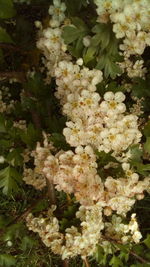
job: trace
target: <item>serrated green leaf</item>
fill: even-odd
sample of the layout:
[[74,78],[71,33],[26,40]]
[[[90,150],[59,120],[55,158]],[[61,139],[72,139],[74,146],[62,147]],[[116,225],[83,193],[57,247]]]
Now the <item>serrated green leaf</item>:
[[70,44],[79,38],[83,38],[87,33],[87,30],[83,28],[78,28],[74,26],[65,26],[63,29],[63,31],[62,36],[66,44]]
[[0,18],[2,19],[6,19],[10,18],[14,16],[16,12],[15,13],[15,9],[14,9],[12,0],[0,0]]
[[107,54],[104,54],[99,57],[99,59],[98,63],[96,67],[96,68],[101,70],[104,69],[104,74],[107,79],[109,76],[113,79],[118,75],[116,74],[121,74],[122,72],[122,71],[118,65],[114,62],[114,58],[111,56]]
[[21,180],[21,176],[17,171],[16,169],[10,166],[9,166],[5,168],[0,171],[0,188],[4,189],[2,190],[5,195],[10,195],[18,191],[19,189],[18,184],[19,184]]
[[8,267],[15,266],[16,265],[16,261],[15,257],[9,254],[10,255],[6,254],[0,254],[0,266],[3,267]]
[[0,27],[0,42],[5,43],[13,43],[13,41],[9,34],[8,34],[4,28]]

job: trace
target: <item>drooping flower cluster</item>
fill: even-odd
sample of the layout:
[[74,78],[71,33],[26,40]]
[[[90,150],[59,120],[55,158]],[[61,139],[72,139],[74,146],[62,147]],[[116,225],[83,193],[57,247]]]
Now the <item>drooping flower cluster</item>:
[[81,230],[79,232],[78,228],[73,226],[65,229],[65,234],[59,233],[59,222],[55,216],[54,218],[53,212],[56,207],[52,206],[47,213],[45,217],[35,217],[31,214],[28,215],[27,220],[27,225],[29,229],[35,232],[39,233],[39,235],[46,246],[51,248],[53,253],[62,255],[62,259],[73,257],[79,255],[83,258],[87,256],[93,255],[96,250],[97,245],[101,238],[101,231],[104,226],[102,219],[102,214],[101,207],[99,203],[91,207],[91,209],[87,209],[83,206],[80,207],[78,212],[76,213],[76,217],[80,219],[81,223],[80,226]]
[[[133,213],[131,219],[128,225],[123,223],[121,217],[114,215],[115,213],[122,216],[126,216],[127,212],[132,208],[136,201],[144,198],[144,191],[149,189],[150,183],[150,177],[140,180],[139,175],[133,171],[131,167],[127,162],[131,155],[130,146],[139,143],[141,139],[141,133],[138,129],[138,115],[127,112],[125,103],[125,95],[121,92],[106,92],[102,98],[97,92],[97,86],[102,80],[102,71],[84,67],[82,58],[78,59],[75,65],[72,59],[66,52],[66,46],[62,38],[62,28],[65,23],[65,4],[60,2],[60,0],[54,0],[54,5],[49,7],[49,13],[51,17],[48,28],[43,29],[40,22],[36,22],[36,26],[40,28],[39,37],[37,44],[38,48],[42,50],[45,57],[45,65],[48,70],[48,77],[55,76],[57,85],[55,96],[60,100],[63,114],[67,116],[68,120],[63,133],[67,141],[75,150],[62,151],[56,152],[51,144],[45,139],[43,148],[38,142],[37,149],[33,152],[35,170],[24,168],[24,180],[38,189],[42,189],[48,181],[53,184],[58,191],[63,191],[68,194],[74,194],[75,200],[81,204],[76,216],[81,222],[78,228],[74,226],[65,229],[65,233],[59,232],[59,221],[54,215],[55,207],[52,206],[44,216],[34,217],[31,213],[27,218],[27,225],[30,230],[37,232],[46,246],[51,248],[52,252],[59,254],[65,259],[79,255],[83,258],[87,256],[92,255],[96,252],[96,247],[99,243],[106,249],[109,245],[107,240],[107,236],[115,240],[121,240],[122,243],[133,242],[138,243],[141,237],[135,217]],[[142,54],[146,46],[149,45],[149,32],[148,11],[142,11],[145,7],[140,0],[136,1],[130,0],[124,1],[118,0],[114,1],[110,0],[94,0],[98,7],[97,11],[101,22],[106,22],[110,19],[114,23],[113,30],[118,38],[124,38],[123,44],[119,47],[124,52],[125,60],[124,65],[120,62],[122,68],[127,70],[129,77],[133,77],[138,76],[143,77],[146,71],[143,67],[143,61],[137,60],[134,65],[130,60],[129,55]],[[124,173],[118,177],[107,176],[103,181],[98,173],[98,165],[95,150],[106,152],[104,153],[112,152],[112,155],[122,163],[122,169]],[[107,169],[118,166],[119,163],[115,164],[110,162],[103,167],[107,174]],[[145,36],[137,46],[132,41],[136,41]],[[90,42],[90,39],[84,39],[87,48]],[[130,4],[134,11],[132,15]],[[137,8],[141,9],[139,15]],[[135,39],[132,40],[131,32]],[[105,217],[101,217],[104,213]],[[104,235],[101,234],[102,229]]]
[[[125,215],[132,207],[137,199],[142,199],[144,196],[143,192],[148,189],[150,183],[150,179],[148,177],[141,181],[139,179],[139,175],[131,170],[129,163],[123,163],[122,166],[125,174],[117,179],[110,176],[109,175],[103,183],[101,179],[97,172],[96,156],[91,146],[86,146],[85,148],[78,146],[75,150],[75,154],[72,150],[66,151],[60,151],[54,156],[50,151],[43,148],[38,145],[36,152],[34,152],[36,156],[35,161],[35,169],[37,178],[40,174],[39,179],[36,180],[36,184],[41,184],[41,174],[44,182],[48,179],[50,183],[53,183],[58,191],[63,191],[69,194],[74,193],[76,200],[86,207],[90,207],[94,205],[98,202],[101,202],[101,206],[103,207],[105,215],[110,216],[114,210],[118,214]],[[28,181],[29,184],[29,178]]]

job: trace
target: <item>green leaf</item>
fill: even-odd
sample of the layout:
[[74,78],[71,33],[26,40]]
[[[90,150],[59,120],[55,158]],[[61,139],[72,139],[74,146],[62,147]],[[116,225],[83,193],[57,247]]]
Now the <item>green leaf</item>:
[[53,143],[55,147],[60,149],[67,150],[71,147],[66,143],[65,137],[61,134],[57,133],[53,133],[50,138],[50,139]]
[[97,51],[97,48],[93,46],[90,46],[87,50],[84,56],[83,57],[84,63],[86,64],[95,58],[94,57],[94,56]]
[[144,145],[144,150],[149,153],[150,153],[150,137],[148,137],[147,136],[146,141]]
[[62,36],[66,44],[70,44],[79,38],[83,38],[87,33],[87,29],[82,27],[82,26],[79,28],[78,28],[74,26],[65,26],[63,29],[63,31]]
[[117,257],[114,255],[109,263],[111,266],[116,267],[123,266],[123,264],[121,260]]
[[15,257],[9,254],[10,255],[6,254],[0,254],[0,266],[3,267],[8,267],[15,266],[16,265],[16,261]]
[[28,236],[24,236],[22,240],[21,247],[20,248],[24,251],[31,249],[35,246],[37,242],[32,238]]
[[14,16],[16,12],[15,13],[15,9],[14,9],[12,0],[0,0],[0,18],[2,19],[6,19],[10,18]]
[[21,180],[21,176],[17,171],[16,169],[10,166],[9,166],[5,168],[0,171],[0,188],[4,189],[3,190],[3,193],[6,195],[11,195],[13,193],[17,192],[19,189],[18,184],[19,184]]
[[25,132],[24,130],[20,132],[20,136],[21,138],[24,143],[32,148],[34,148],[34,147],[36,144],[38,140],[39,142],[40,136],[41,138],[39,130],[35,129],[32,123],[31,122],[28,126],[27,130]]
[[5,43],[14,43],[9,34],[8,34],[4,28],[0,27],[0,42]]
[[104,50],[108,45],[110,41],[112,33],[112,29],[110,24],[104,24],[100,23],[96,25],[92,30],[92,31],[97,34],[93,37],[92,38],[91,43],[92,45],[96,45],[96,46],[100,44],[101,48],[101,50]]
[[144,129],[144,134],[147,138],[148,137],[150,136],[150,121],[148,121],[145,126]]
[[67,7],[67,11],[68,11],[70,15],[75,15],[81,10],[82,6],[86,7],[88,5],[88,1],[86,0],[75,0],[77,1],[71,0],[65,0],[65,3]]
[[134,145],[132,146],[131,146],[130,150],[131,154],[131,158],[130,161],[133,166],[134,164],[134,162],[141,162],[142,161],[141,158],[143,153],[139,146],[140,145]]
[[23,162],[23,158],[21,154],[23,151],[23,149],[19,148],[15,148],[17,149],[14,149],[10,152],[9,153],[7,157],[7,161],[13,166],[22,166]]
[[107,79],[109,76],[113,79],[116,78],[117,74],[121,74],[122,72],[122,71],[118,65],[114,62],[115,60],[116,59],[108,54],[104,54],[99,57],[99,59],[98,63],[96,67],[96,68],[101,70],[104,69],[104,74]]
[[143,241],[146,246],[150,249],[150,234],[148,234],[146,239]]

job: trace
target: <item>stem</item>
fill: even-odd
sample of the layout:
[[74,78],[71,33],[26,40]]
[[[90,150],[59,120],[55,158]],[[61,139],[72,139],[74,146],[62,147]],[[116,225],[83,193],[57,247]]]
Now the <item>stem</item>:
[[0,79],[5,79],[3,80],[8,79],[14,78],[21,82],[25,82],[25,73],[23,72],[17,72],[13,71],[11,72],[0,72]]
[[48,196],[50,200],[50,204],[53,205],[51,204],[56,204],[56,200],[55,189],[53,183],[47,179],[46,178],[46,182],[48,190]]
[[67,260],[63,260],[63,267],[69,267],[69,261]]
[[144,259],[140,256],[135,253],[134,251],[130,251],[129,253],[135,257],[140,261],[143,263],[145,263],[149,264],[149,262]]
[[84,261],[86,267],[90,267],[89,263],[86,257],[84,257],[86,258],[82,260]]

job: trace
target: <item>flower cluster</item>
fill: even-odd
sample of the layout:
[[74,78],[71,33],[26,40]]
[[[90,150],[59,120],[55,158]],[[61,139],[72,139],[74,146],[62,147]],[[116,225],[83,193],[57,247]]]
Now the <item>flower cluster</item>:
[[100,151],[104,151],[107,153],[111,151],[118,153],[127,149],[131,144],[135,144],[139,142],[141,138],[141,134],[138,128],[138,116],[130,114],[125,115],[126,107],[124,103],[125,95],[121,92],[114,93],[110,92],[105,93],[104,100],[100,102],[100,97],[98,93],[87,91],[89,90],[83,90],[80,94],[76,92],[68,95],[67,102],[63,107],[63,112],[72,120],[66,123],[67,127],[63,132],[65,136],[67,141],[71,146],[86,145],[91,145]]
[[131,55],[142,55],[146,47],[150,45],[150,4],[149,0],[137,0],[139,1],[131,0],[114,0],[116,1],[108,0],[95,0],[97,7],[98,21],[101,22],[106,23],[110,20],[113,24],[113,30],[116,36],[116,38],[120,39],[124,38],[123,40],[123,44],[120,44],[120,50],[122,50],[125,60],[123,68],[126,68],[128,76],[132,78],[133,77],[138,76],[142,77],[145,73],[145,68],[143,68],[143,61],[137,60],[135,64],[129,59]]
[[[74,108],[76,108],[75,103],[75,97],[77,100],[78,94],[79,94],[84,90],[86,90],[92,93],[92,92],[96,91],[96,85],[102,81],[102,72],[99,70],[95,70],[97,69],[90,70],[86,67],[82,67],[78,64],[82,64],[83,60],[79,59],[76,64],[64,60],[59,62],[58,65],[55,69],[55,73],[57,88],[56,96],[60,101],[62,105],[67,104],[68,100],[68,98],[71,98],[71,94],[73,94],[72,98],[73,98],[74,95],[74,101],[72,99],[73,105],[74,103]],[[72,110],[69,110],[68,112],[64,110],[63,113],[69,116]],[[75,95],[76,91],[77,95]]]
[[55,184],[58,191],[62,190],[67,193],[74,193],[76,198],[81,204],[86,205],[92,205],[100,199],[103,198],[103,185],[99,176],[96,169],[97,168],[96,157],[93,150],[90,146],[82,147],[80,146],[76,148],[75,153],[71,152],[73,151],[61,152],[61,151],[54,156],[50,154],[45,161],[44,164],[43,172],[47,178]]
[[54,217],[53,212],[56,207],[52,206],[47,213],[45,217],[35,217],[31,214],[28,215],[27,220],[28,229],[38,233],[42,240],[44,244],[48,247],[50,247],[53,253],[62,255],[62,259],[73,257],[79,255],[83,258],[94,254],[96,250],[96,247],[101,237],[101,230],[103,229],[104,225],[102,218],[101,206],[100,207],[99,202],[90,209],[87,209],[83,206],[80,207],[78,211],[75,216],[81,220],[80,228],[81,228],[79,232],[78,228],[73,226],[65,229],[65,234],[59,233],[59,223],[56,217]]
[[66,8],[65,3],[61,3],[61,1],[59,0],[54,0],[53,2],[54,4],[50,6],[49,11],[50,16],[51,14],[51,18],[49,22],[49,26],[45,29],[43,29],[42,24],[38,21],[35,22],[35,25],[40,29],[39,32],[39,38],[37,42],[37,46],[43,53],[45,57],[44,59],[43,57],[43,62],[48,71],[47,74],[47,82],[49,81],[49,77],[54,76],[54,66],[56,66],[59,61],[64,59],[69,60],[71,57],[65,53],[67,49],[67,46],[65,45],[63,40],[61,36],[62,34],[62,28],[61,24],[64,23],[65,16],[65,12],[64,14]]
[[18,128],[22,130],[27,130],[26,120],[25,122],[25,120],[21,120],[17,121],[15,121],[14,120],[13,127]]
[[[36,26],[40,28],[37,46],[43,51],[45,64],[48,70],[48,77],[54,77],[57,85],[55,95],[60,101],[62,112],[67,118],[66,126],[63,131],[66,140],[73,148],[67,151],[56,151],[45,135],[43,146],[38,143],[35,151],[32,152],[35,166],[34,170],[24,168],[24,181],[41,190],[48,182],[54,185],[57,191],[63,191],[67,194],[74,194],[75,200],[81,204],[76,216],[81,222],[79,227],[72,226],[65,229],[64,233],[60,232],[58,219],[53,215],[57,206],[52,206],[45,214],[38,217],[29,214],[27,218],[27,225],[30,230],[37,232],[46,246],[51,248],[52,252],[60,255],[65,259],[79,255],[83,258],[96,253],[96,247],[99,243],[107,250],[111,251],[107,237],[123,243],[132,242],[138,243],[141,237],[134,213],[129,224],[125,224],[119,215],[125,217],[128,211],[132,208],[136,201],[144,198],[144,191],[148,190],[150,183],[149,176],[142,180],[127,162],[131,156],[130,146],[139,143],[142,135],[138,128],[138,112],[141,106],[138,102],[134,112],[128,111],[125,104],[125,93],[107,91],[102,98],[97,91],[97,86],[102,80],[102,71],[94,69],[91,70],[83,65],[83,59],[79,58],[75,64],[72,59],[66,52],[67,48],[62,38],[62,28],[65,23],[65,13],[66,5],[58,0],[54,0],[54,4],[48,9],[51,16],[48,28],[43,29],[40,22],[36,22]],[[149,43],[149,9],[148,0],[143,1],[123,0],[94,0],[97,6],[98,20],[104,23],[111,20],[117,38],[124,38],[123,43],[120,47],[125,57],[125,62],[119,63],[122,69],[127,72],[129,77],[144,77],[146,70],[142,60],[136,60],[134,64],[130,59],[130,55],[142,54],[145,48]],[[122,167],[122,174],[108,176],[107,173],[104,180],[100,178],[95,150],[111,153],[117,159],[118,163],[110,162],[103,166],[106,173],[110,168]],[[90,43],[90,37],[86,36],[83,41],[84,45],[88,47]]]
[[139,243],[139,242],[142,237],[141,233],[139,231],[138,225],[136,219],[136,214],[132,214],[131,219],[132,220],[128,223],[130,224],[124,224],[121,217],[114,215],[113,214],[111,222],[106,222],[105,225],[105,236],[109,238],[109,239],[111,238],[116,241],[120,241],[121,240],[123,244],[125,244],[129,242],[131,243],[132,242]]
[[147,71],[147,69],[142,65],[144,65],[144,61],[142,60],[136,60],[136,61],[134,64],[128,57],[124,57],[124,61],[123,62],[119,62],[118,64],[121,68],[124,73],[126,70],[128,77],[132,78],[137,77],[139,77],[144,78]]
[[[97,172],[96,156],[91,146],[87,146],[85,147],[79,146],[75,149],[75,153],[72,151],[60,151],[54,155],[48,150],[47,151],[43,148],[38,145],[36,150],[35,167],[36,174],[43,175],[43,177],[47,178],[42,181],[48,179],[50,183],[53,183],[58,191],[63,191],[69,194],[73,193],[75,196],[77,201],[86,207],[90,207],[94,205],[99,202],[103,208],[105,216],[110,216],[114,210],[118,214],[125,216],[127,212],[131,209],[137,199],[142,199],[144,196],[143,192],[149,187],[150,183],[150,179],[148,177],[141,181],[139,179],[139,175],[133,171],[128,163],[123,163],[122,166],[124,173],[125,174],[117,179],[110,176],[109,175],[103,183],[101,179]],[[39,178],[39,183],[41,181]]]
[[[37,190],[42,190],[46,185],[46,178],[42,171],[44,167],[44,162],[50,152],[49,151],[54,149],[53,145],[49,142],[48,141],[48,137],[44,132],[44,141],[43,146],[42,148],[38,142],[36,149],[36,150],[31,153],[31,156],[34,157],[34,169],[28,168],[27,169],[26,165],[24,166],[23,179],[26,183],[27,184],[34,186]],[[29,153],[27,150],[27,156],[24,160],[24,162],[28,162],[29,160]]]

